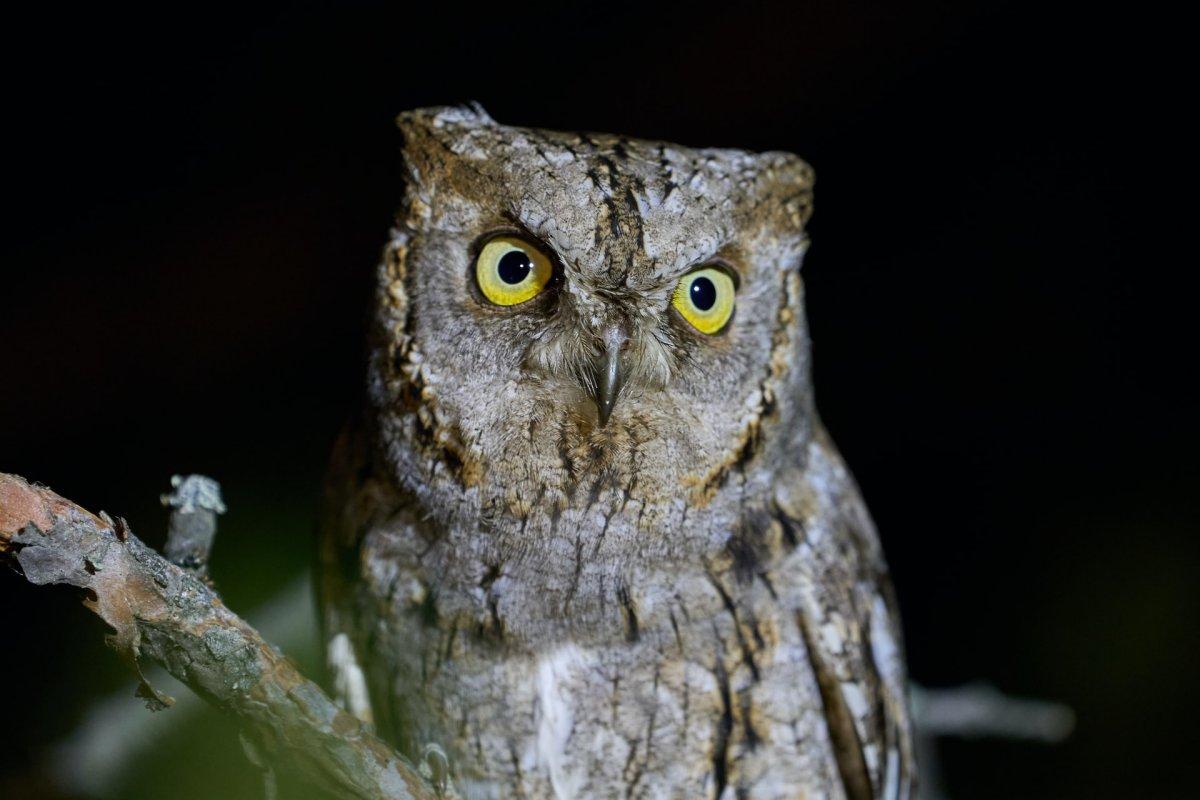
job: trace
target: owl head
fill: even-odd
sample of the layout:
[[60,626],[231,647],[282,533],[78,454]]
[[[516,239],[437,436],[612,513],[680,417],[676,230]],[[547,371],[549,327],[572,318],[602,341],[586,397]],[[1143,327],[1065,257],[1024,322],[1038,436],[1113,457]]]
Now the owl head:
[[379,272],[370,392],[389,464],[401,486],[420,497],[433,513],[457,513],[513,522],[585,507],[703,508],[731,482],[750,492],[757,467],[767,468],[804,442],[811,428],[808,351],[799,278],[813,179],[809,166],[791,154],[691,148],[606,135],[558,133],[499,125],[479,108],[446,107],[407,112],[400,117],[407,174],[406,199]]

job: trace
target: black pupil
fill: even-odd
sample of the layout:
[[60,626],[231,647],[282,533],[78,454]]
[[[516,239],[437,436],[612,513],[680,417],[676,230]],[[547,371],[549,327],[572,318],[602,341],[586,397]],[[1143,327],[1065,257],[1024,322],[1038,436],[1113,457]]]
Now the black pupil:
[[690,295],[693,305],[698,309],[702,311],[706,311],[712,308],[716,301],[717,292],[712,280],[706,277],[699,277],[692,282],[690,288]]
[[527,277],[533,266],[532,261],[528,255],[519,250],[511,250],[503,255],[499,261],[498,268],[499,277],[507,284],[514,285],[521,283]]

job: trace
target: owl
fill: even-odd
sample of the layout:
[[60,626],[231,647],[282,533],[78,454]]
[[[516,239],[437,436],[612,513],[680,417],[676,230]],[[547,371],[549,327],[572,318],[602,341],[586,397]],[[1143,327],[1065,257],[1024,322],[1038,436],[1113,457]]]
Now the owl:
[[500,125],[477,106],[425,109],[401,114],[407,193],[377,273],[364,412],[339,438],[325,491],[318,580],[333,683],[341,702],[413,758],[432,765],[446,793],[466,798],[764,798],[905,798],[913,795],[914,764],[898,618],[881,549],[858,490],[815,412],[801,275],[814,177],[808,165],[791,154],[699,149],[608,135],[561,133]]

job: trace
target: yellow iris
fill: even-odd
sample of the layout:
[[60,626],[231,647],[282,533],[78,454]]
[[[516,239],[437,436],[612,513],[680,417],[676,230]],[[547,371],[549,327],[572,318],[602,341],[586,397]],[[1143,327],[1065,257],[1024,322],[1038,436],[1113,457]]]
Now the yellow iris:
[[500,236],[487,241],[476,260],[476,277],[479,288],[487,299],[496,305],[509,306],[526,302],[539,294],[549,282],[553,274],[553,265],[549,258],[538,248],[522,238],[514,236]]
[[680,315],[698,330],[706,334],[716,334],[727,324],[734,311],[735,288],[733,280],[727,272],[714,266],[696,270],[684,276],[676,287],[672,300],[673,305]]

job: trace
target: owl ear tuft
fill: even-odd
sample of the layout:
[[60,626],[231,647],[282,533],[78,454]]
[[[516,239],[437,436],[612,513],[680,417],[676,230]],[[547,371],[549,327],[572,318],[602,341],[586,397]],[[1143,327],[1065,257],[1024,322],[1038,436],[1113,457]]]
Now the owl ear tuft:
[[475,100],[467,103],[453,106],[437,106],[415,109],[402,112],[396,117],[396,124],[406,137],[418,130],[428,133],[433,133],[447,129],[489,126],[496,124],[481,104]]
[[494,123],[494,121],[490,116],[481,103],[475,100],[469,100],[464,106],[470,109],[479,121],[489,123]]
[[757,155],[758,181],[758,193],[770,203],[779,207],[788,223],[794,228],[802,230],[812,215],[812,195],[815,176],[812,166],[797,156],[788,152],[772,151]]
[[478,103],[467,105],[430,107],[406,111],[398,115],[396,122],[403,136],[402,156],[407,174],[410,192],[426,189],[453,171],[453,165],[460,159],[475,160],[484,156],[489,150],[479,144],[498,126]]
[[457,159],[478,160],[489,152],[485,142],[499,126],[478,103],[466,105],[420,108],[401,113],[395,120],[403,136],[403,155],[411,175],[414,169],[423,173],[425,167],[436,164],[444,168],[448,162]]

